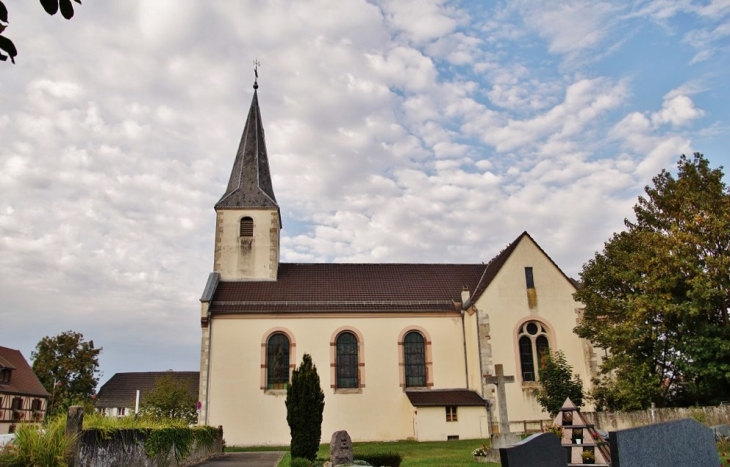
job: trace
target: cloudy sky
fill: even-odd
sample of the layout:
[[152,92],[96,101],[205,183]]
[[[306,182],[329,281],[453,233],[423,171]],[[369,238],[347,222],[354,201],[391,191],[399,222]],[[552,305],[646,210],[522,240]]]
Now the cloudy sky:
[[16,65],[0,62],[0,345],[20,349],[27,358],[42,337],[74,329],[101,348],[102,383],[118,371],[197,370],[199,357],[199,299],[213,261],[214,204],[224,192],[252,95],[253,60],[261,61],[259,96],[275,190],[283,214],[282,262],[486,262],[526,229],[573,278],[613,232],[621,229],[643,187],[663,168],[673,168],[681,153],[704,152],[714,166],[730,164],[730,1],[663,0],[627,2],[364,0],[172,0],[84,1],[71,21],[46,15],[37,1],[4,0],[11,16],[6,34],[20,50]]

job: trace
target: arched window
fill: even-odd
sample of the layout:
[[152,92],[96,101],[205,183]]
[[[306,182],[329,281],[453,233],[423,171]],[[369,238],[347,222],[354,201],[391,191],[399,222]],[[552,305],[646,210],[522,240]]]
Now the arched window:
[[424,338],[419,332],[411,331],[404,337],[404,345],[405,383],[405,387],[426,387],[426,372],[425,343]]
[[288,337],[282,333],[275,333],[270,336],[267,343],[267,389],[285,389],[289,381],[289,366],[290,344]]
[[546,327],[542,323],[535,321],[528,321],[521,326],[518,335],[518,341],[521,369],[523,383],[524,382],[536,381],[539,369],[543,362],[545,357],[549,352],[549,346]]
[[350,332],[343,332],[337,337],[336,344],[336,389],[349,388],[359,388],[358,367],[358,344],[356,336]]
[[254,223],[252,217],[243,217],[240,221],[240,237],[253,237],[253,233]]

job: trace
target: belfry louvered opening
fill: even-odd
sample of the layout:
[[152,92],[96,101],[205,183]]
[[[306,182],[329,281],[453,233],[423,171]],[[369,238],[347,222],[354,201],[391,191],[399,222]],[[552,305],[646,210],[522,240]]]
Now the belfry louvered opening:
[[253,237],[253,233],[254,225],[253,219],[250,217],[243,217],[240,222],[240,237]]

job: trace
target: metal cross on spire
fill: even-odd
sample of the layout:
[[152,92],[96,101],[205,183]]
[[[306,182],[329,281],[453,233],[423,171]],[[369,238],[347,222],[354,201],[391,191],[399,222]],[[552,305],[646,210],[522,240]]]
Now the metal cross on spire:
[[253,62],[254,67],[255,79],[254,85],[254,89],[257,89],[258,87],[258,82],[257,84],[258,76],[258,68],[261,64],[256,58]]

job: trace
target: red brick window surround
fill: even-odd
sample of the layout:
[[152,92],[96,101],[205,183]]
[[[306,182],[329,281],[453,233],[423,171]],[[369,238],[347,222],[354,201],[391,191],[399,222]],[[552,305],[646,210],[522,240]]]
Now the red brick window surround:
[[364,360],[364,342],[361,333],[352,327],[340,327],[330,337],[330,387],[339,393],[359,392],[365,387]]
[[518,342],[522,382],[532,382],[537,381],[540,367],[544,358],[549,352],[548,330],[543,323],[536,321],[528,321],[520,326],[518,333]]
[[270,390],[274,391],[281,390],[286,390],[291,378],[291,373],[295,366],[296,358],[295,352],[296,346],[293,334],[286,328],[278,327],[268,331],[264,336],[261,343],[261,384],[260,388],[265,391]]
[[429,335],[424,328],[413,326],[402,331],[398,341],[399,353],[400,377],[400,386],[404,388],[415,387],[424,387],[428,388],[433,387],[433,374],[432,343]]

